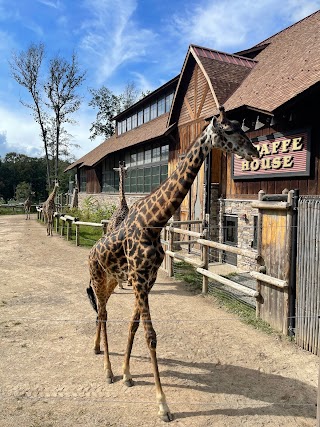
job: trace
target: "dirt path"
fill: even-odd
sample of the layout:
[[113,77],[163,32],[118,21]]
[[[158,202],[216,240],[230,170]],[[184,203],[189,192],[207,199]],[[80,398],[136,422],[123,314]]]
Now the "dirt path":
[[[131,364],[136,386],[126,389],[120,378],[129,320],[133,306],[132,289],[118,290],[109,301],[109,338],[112,364],[117,380],[112,386],[104,383],[101,357],[93,354],[93,338],[95,326],[95,316],[87,300],[85,290],[89,278],[87,264],[88,249],[78,248],[56,235],[47,238],[44,226],[34,220],[26,221],[23,216],[0,216],[0,326],[1,332],[0,377],[0,426],[44,427],[139,426],[148,427],[165,425],[157,416],[153,378],[142,327],[137,333]],[[196,296],[187,292],[181,283],[171,280],[160,274],[150,297],[150,304],[158,339],[158,355],[161,378],[170,408],[175,417],[172,426],[289,427],[315,426],[318,364],[318,359],[278,336],[268,336],[240,322],[236,317],[218,307],[211,297]]]

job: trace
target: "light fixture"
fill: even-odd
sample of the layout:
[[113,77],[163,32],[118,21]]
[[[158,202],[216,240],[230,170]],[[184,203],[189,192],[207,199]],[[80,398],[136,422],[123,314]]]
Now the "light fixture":
[[293,119],[293,114],[291,113],[289,117],[289,121],[292,121]]
[[276,124],[277,122],[274,116],[273,115],[270,122],[270,126],[272,126]]
[[242,124],[241,128],[244,132],[248,131],[250,128],[245,125],[245,120],[244,118]]
[[255,130],[257,130],[265,126],[265,123],[264,123],[259,120],[259,116],[257,116],[257,119],[255,125]]

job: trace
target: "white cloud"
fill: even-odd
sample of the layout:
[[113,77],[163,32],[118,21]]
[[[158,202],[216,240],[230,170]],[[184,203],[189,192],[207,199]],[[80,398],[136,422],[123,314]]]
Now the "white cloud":
[[0,133],[2,136],[0,147],[0,153],[4,153],[13,151],[32,156],[39,156],[42,152],[42,147],[40,138],[38,125],[34,122],[31,116],[25,111],[17,109],[12,111],[3,106],[0,105],[0,115],[1,119],[0,128]]
[[81,48],[88,54],[88,61],[93,62],[97,64],[96,73],[97,82],[100,84],[113,74],[117,68],[128,61],[133,61],[140,60],[146,56],[148,48],[154,41],[156,36],[154,32],[146,28],[140,28],[134,20],[133,16],[137,6],[137,0],[85,0],[84,4],[87,9],[88,18],[83,24],[81,29],[85,34],[82,39],[81,44]]
[[[182,40],[186,43],[198,44],[211,47],[222,50],[235,49],[242,47],[249,47],[254,43],[258,42],[267,37],[274,34],[276,25],[285,18],[287,21],[288,25],[304,17],[318,9],[320,5],[320,0],[284,0],[280,2],[277,0],[262,0],[258,1],[248,0],[218,0],[210,3],[203,1],[194,7],[173,16],[173,24],[171,24],[171,31],[178,39]],[[253,34],[255,40],[252,41]]]
[[54,1],[52,0],[36,0],[40,3],[49,7],[56,9],[60,9],[61,7],[61,2],[58,0]]

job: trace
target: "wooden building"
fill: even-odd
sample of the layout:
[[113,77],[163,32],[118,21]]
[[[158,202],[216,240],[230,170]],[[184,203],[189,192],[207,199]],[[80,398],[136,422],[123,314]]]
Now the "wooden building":
[[[179,159],[183,157],[190,144],[213,114],[218,114],[218,105],[224,105],[229,118],[238,120],[248,135],[259,146],[260,158],[250,163],[237,157],[213,150],[200,172],[178,213],[181,219],[209,219],[211,239],[246,248],[256,246],[257,211],[251,207],[251,201],[257,198],[261,189],[270,194],[280,193],[285,189],[300,188],[300,194],[320,195],[320,138],[317,114],[317,100],[320,94],[320,11],[304,19],[251,48],[235,54],[224,53],[208,48],[190,45],[180,74],[116,117],[117,133],[68,167],[77,171],[80,201],[90,194],[117,204],[118,177],[113,170],[120,160],[125,160],[128,167],[128,176],[125,189],[129,204],[144,195],[160,184],[175,168]],[[226,255],[225,261],[246,268],[246,261],[240,257]]]

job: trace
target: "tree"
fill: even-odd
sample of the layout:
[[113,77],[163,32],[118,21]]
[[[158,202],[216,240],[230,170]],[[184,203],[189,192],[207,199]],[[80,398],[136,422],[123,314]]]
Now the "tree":
[[102,136],[107,139],[115,133],[115,121],[112,119],[122,111],[128,108],[136,102],[138,98],[138,91],[134,82],[128,82],[124,91],[121,95],[116,95],[111,91],[107,87],[103,86],[99,89],[88,89],[92,96],[92,98],[88,105],[98,110],[95,121],[92,124],[90,131],[91,132],[90,139],[94,139],[98,136]]
[[18,54],[14,53],[10,64],[12,76],[18,83],[26,88],[31,96],[33,102],[31,104],[20,100],[21,103],[32,110],[35,121],[40,124],[41,136],[44,146],[47,171],[47,181],[49,189],[51,182],[51,171],[50,158],[54,158],[54,178],[58,178],[59,155],[68,153],[70,145],[69,135],[64,129],[63,124],[68,123],[75,123],[70,116],[79,109],[81,100],[77,93],[77,89],[83,82],[85,78],[85,73],[80,71],[77,61],[77,56],[73,54],[70,62],[59,56],[50,59],[47,78],[43,75],[42,68],[45,52],[44,44],[40,43],[39,45],[33,44],[25,51],[22,51]]
[[63,58],[57,56],[50,61],[49,76],[47,81],[44,86],[45,92],[50,102],[46,104],[54,111],[54,116],[52,121],[55,137],[55,160],[54,164],[55,178],[56,180],[58,177],[59,156],[61,148],[62,137],[64,134],[64,146],[65,145],[67,133],[63,128],[63,123],[74,123],[70,116],[80,108],[81,100],[80,96],[76,93],[76,89],[82,84],[85,78],[85,72],[80,72],[76,56],[74,53],[70,62],[67,61]]
[[114,134],[115,130],[115,125],[112,119],[116,115],[120,113],[121,107],[121,102],[119,98],[115,95],[106,87],[102,86],[99,90],[92,89],[88,89],[92,96],[89,106],[91,106],[95,109],[98,109],[95,122],[93,122],[89,132],[91,132],[90,139],[94,139],[98,136],[102,135],[106,138],[108,138]]
[[32,110],[35,121],[40,124],[41,136],[44,146],[47,171],[47,181],[50,188],[50,166],[48,153],[47,136],[47,127],[46,123],[48,119],[47,115],[43,107],[42,94],[41,96],[40,70],[44,56],[44,45],[41,43],[38,45],[32,43],[26,51],[21,51],[19,54],[13,53],[11,62],[9,62],[12,75],[16,82],[27,89],[33,100],[33,105],[20,100],[23,105]]

